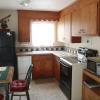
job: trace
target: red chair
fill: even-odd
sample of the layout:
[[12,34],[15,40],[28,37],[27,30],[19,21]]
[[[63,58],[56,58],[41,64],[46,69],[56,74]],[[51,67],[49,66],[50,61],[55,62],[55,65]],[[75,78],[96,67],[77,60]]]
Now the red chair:
[[[26,75],[25,80],[14,80],[10,85],[11,99],[12,100],[13,100],[13,96],[20,96],[20,100],[21,98],[21,96],[27,96],[27,100],[30,100],[29,93],[29,91],[28,93],[30,83],[31,77],[33,66],[34,65],[30,65],[29,69],[28,70]],[[15,94],[15,92],[25,92],[25,94]],[[1,99],[0,98],[0,100],[1,100]]]
[[0,100],[4,100],[4,97],[1,93],[0,96]]

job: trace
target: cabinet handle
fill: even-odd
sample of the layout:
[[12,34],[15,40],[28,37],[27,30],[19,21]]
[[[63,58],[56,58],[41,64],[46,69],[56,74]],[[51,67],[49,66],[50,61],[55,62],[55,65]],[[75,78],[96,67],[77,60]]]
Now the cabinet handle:
[[80,30],[82,33],[86,33],[84,29],[80,29]]
[[83,29],[81,29],[81,32],[85,32],[85,30]]
[[82,32],[85,33],[85,31]]

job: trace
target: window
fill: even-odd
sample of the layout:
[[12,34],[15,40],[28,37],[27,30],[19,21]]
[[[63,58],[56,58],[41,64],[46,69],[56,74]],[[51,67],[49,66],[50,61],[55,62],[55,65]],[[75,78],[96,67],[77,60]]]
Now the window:
[[31,25],[31,29],[32,27],[31,31],[32,31],[31,35],[32,37],[31,36],[32,41],[32,45],[37,46],[49,46],[53,45],[55,38],[55,22],[51,21],[33,21]]

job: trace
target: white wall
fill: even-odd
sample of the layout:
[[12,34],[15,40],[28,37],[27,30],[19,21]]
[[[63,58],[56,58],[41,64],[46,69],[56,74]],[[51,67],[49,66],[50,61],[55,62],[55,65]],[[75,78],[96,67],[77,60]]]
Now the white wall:
[[[17,41],[18,33],[18,15],[16,10],[0,10],[0,19],[2,19],[4,17],[8,16],[10,13],[11,15],[10,19],[9,17],[9,22],[7,22],[8,28],[9,29],[12,31],[15,31],[16,33],[16,39]],[[1,24],[0,27],[1,29]]]
[[86,47],[96,49],[100,52],[100,37],[98,36],[82,36],[82,43],[72,43],[74,44],[70,43],[68,46],[75,48],[81,47],[79,46]]

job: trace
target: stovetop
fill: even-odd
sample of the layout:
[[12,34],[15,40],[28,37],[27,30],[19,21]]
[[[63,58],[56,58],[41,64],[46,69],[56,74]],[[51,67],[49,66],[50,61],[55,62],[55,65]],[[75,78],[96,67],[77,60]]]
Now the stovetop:
[[60,61],[64,61],[62,62],[67,63],[71,65],[75,63],[79,63],[78,59],[76,58],[78,57],[71,56],[73,57],[68,56],[66,57],[62,57],[61,56]]

